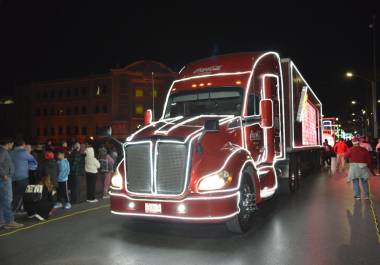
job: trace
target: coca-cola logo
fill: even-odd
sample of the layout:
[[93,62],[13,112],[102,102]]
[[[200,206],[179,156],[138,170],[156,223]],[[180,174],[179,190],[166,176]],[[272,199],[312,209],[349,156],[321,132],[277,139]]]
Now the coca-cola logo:
[[218,71],[220,71],[222,67],[222,65],[213,65],[215,66],[205,67],[198,68],[192,73],[197,74],[201,74],[213,72]]

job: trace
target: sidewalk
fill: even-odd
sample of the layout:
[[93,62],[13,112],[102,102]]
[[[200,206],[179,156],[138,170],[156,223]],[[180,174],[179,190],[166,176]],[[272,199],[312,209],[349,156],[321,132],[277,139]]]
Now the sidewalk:
[[28,229],[28,228],[36,225],[41,224],[47,223],[56,220],[60,220],[67,217],[98,209],[103,208],[109,207],[109,199],[99,199],[99,202],[95,203],[82,202],[77,204],[72,204],[72,209],[68,210],[61,208],[57,209],[53,209],[53,212],[49,219],[44,221],[40,221],[35,218],[31,218],[31,219],[27,217],[26,213],[20,214],[15,214],[15,221],[24,224],[24,228],[14,229],[8,229],[0,228],[0,236],[11,233],[15,231]]

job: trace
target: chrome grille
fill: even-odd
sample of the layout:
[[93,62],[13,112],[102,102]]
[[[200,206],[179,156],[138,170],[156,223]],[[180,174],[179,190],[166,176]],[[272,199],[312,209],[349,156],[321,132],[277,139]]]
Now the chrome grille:
[[150,143],[143,144],[129,145],[126,148],[126,152],[127,186],[129,191],[139,193],[150,193],[152,188],[151,172],[150,151]]
[[156,178],[157,184],[157,193],[166,194],[178,194],[182,192],[185,183],[186,171],[186,146],[182,144],[166,143],[159,143],[158,146],[157,170],[157,174]]
[[[150,158],[151,152],[150,143],[130,144],[126,146],[126,168],[127,188],[130,192],[146,194],[163,194],[174,195],[179,194],[183,191],[186,180],[187,147],[182,143],[160,141],[152,143],[154,144],[152,151],[157,153],[153,154],[153,158],[155,157],[151,163]],[[150,169],[153,163],[154,170]],[[155,174],[151,172],[155,172],[156,176],[153,175]]]

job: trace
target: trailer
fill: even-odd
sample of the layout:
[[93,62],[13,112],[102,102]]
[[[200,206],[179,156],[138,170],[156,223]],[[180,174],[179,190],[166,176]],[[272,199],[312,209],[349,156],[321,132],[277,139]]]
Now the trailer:
[[298,189],[302,175],[318,167],[322,133],[321,128],[322,104],[291,59],[281,59],[277,52],[254,52],[222,55],[193,62],[185,66],[179,73],[179,78],[172,83],[167,95],[161,118],[152,122],[152,112],[148,110],[145,117],[145,126],[129,136],[123,144],[124,158],[119,164],[111,182],[111,213],[132,217],[206,223],[224,222],[230,231],[242,233],[248,230],[258,205],[276,194],[281,183],[286,182],[285,186],[294,192]]

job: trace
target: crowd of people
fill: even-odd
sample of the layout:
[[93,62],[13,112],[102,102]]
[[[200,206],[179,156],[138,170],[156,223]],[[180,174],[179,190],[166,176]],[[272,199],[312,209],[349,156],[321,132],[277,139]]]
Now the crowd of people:
[[70,146],[65,140],[58,146],[54,146],[50,140],[44,147],[40,145],[33,148],[22,139],[0,138],[0,226],[6,229],[19,228],[24,224],[17,223],[14,217],[16,213],[26,213],[29,218],[35,218],[42,221],[47,219],[56,208],[71,209],[71,203],[80,202],[81,186],[81,178],[85,176],[86,182],[86,198],[88,203],[98,203],[96,196],[96,185],[98,176],[101,176],[102,184],[103,199],[109,198],[108,193],[111,178],[115,168],[115,162],[118,158],[118,154],[114,146],[99,145],[96,156],[92,140],[82,144],[74,141]]
[[[361,199],[361,195],[360,182],[364,193],[364,198],[369,200],[369,193],[368,178],[372,175],[377,175],[373,170],[372,158],[376,155],[377,167],[377,171],[380,172],[380,138],[374,150],[369,142],[367,137],[352,137],[354,138],[345,140],[341,138],[337,140],[333,147],[330,145],[327,140],[324,141],[321,155],[322,167],[330,167],[332,175],[336,172],[342,173],[348,170],[347,178],[347,182],[353,182],[354,198],[358,200]],[[347,162],[349,163],[347,167]]]

